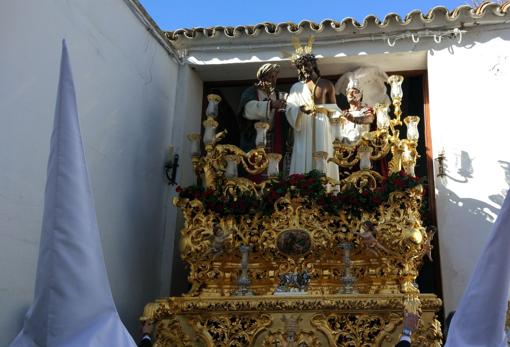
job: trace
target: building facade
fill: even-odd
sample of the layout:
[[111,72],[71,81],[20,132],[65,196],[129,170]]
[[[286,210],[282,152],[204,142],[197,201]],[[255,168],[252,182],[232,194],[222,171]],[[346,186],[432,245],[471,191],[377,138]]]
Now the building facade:
[[[121,317],[132,332],[136,334],[137,320],[146,302],[186,289],[184,270],[178,259],[178,233],[183,221],[171,201],[176,192],[166,182],[163,169],[170,148],[181,156],[177,182],[183,186],[191,185],[193,178],[186,133],[199,132],[204,96],[210,88],[222,87],[231,106],[235,108],[237,88],[250,84],[260,64],[269,61],[281,64],[281,76],[288,84],[296,78],[295,69],[282,51],[293,52],[292,39],[297,36],[304,42],[311,34],[315,37],[314,49],[323,76],[333,78],[360,66],[376,66],[387,72],[397,72],[407,76],[421,76],[424,114],[420,114],[425,131],[423,163],[434,189],[432,209],[437,229],[440,267],[436,267],[446,313],[455,309],[510,184],[510,154],[505,152],[508,123],[507,90],[510,83],[510,3],[500,4],[485,3],[474,9],[464,5],[451,12],[439,6],[428,13],[413,12],[402,18],[391,14],[381,20],[368,16],[361,24],[352,20],[271,24],[230,28],[186,29],[163,33],[135,1],[81,1],[63,5],[56,1],[42,3],[28,0],[1,5],[3,53],[0,57],[0,113],[3,125],[0,129],[0,272],[2,279],[0,283],[0,344],[8,344],[21,326],[23,316],[32,299],[37,259],[46,165],[56,90],[60,40],[65,37],[69,46],[85,147],[94,192],[106,263],[115,300]],[[442,153],[445,160],[437,161]]]

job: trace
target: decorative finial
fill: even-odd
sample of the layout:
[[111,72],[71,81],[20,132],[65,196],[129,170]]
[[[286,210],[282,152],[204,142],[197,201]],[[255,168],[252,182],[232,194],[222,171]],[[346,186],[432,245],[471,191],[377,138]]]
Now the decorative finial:
[[294,65],[298,59],[303,56],[308,54],[312,54],[312,48],[314,40],[314,36],[312,34],[308,39],[307,43],[305,46],[301,46],[301,43],[298,37],[296,36],[293,37],[292,42],[295,49],[295,51],[292,55],[291,57],[291,61]]

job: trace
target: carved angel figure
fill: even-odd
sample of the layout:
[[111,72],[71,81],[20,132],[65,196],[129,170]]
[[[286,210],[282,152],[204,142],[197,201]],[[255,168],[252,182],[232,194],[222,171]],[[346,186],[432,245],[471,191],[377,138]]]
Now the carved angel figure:
[[360,232],[354,232],[355,235],[359,236],[362,243],[368,250],[376,256],[380,256],[382,251],[387,254],[391,253],[390,251],[380,244],[377,240],[375,236],[375,226],[370,221],[365,221],[362,226]]
[[345,94],[349,84],[352,81],[357,81],[357,86],[363,93],[363,102],[369,106],[373,106],[378,103],[390,105],[390,99],[387,93],[386,85],[385,84],[388,78],[388,75],[377,67],[361,67],[352,71],[344,73],[338,80],[335,85],[336,94]]

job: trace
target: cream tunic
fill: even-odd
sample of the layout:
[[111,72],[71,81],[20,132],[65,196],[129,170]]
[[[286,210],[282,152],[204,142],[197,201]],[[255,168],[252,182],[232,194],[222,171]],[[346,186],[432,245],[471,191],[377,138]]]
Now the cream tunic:
[[[301,173],[306,173],[314,169],[313,153],[319,151],[328,152],[328,158],[333,157],[333,137],[331,132],[331,128],[328,116],[325,112],[316,112],[312,114],[307,114],[300,111],[300,106],[304,106],[313,107],[314,103],[311,92],[304,82],[296,82],[291,89],[287,101],[286,117],[288,122],[294,130],[294,142],[291,161],[290,174]],[[326,175],[331,178],[338,180],[339,176],[338,166],[333,163],[328,163]],[[332,112],[339,112],[337,105],[331,104],[317,105],[319,109],[326,109]]]

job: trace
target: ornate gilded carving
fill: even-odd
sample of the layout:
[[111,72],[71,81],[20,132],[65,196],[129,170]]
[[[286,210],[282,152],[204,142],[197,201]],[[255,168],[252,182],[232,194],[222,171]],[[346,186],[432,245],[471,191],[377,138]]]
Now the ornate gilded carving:
[[[401,329],[404,308],[409,305],[411,299],[403,294],[389,295],[359,295],[339,295],[295,297],[262,296],[244,297],[192,297],[170,298],[147,305],[144,314],[144,319],[152,319],[167,323],[158,325],[158,343],[173,341],[183,332],[188,333],[193,346],[261,346],[279,343],[283,346],[288,346],[289,338],[314,346],[354,346],[394,346],[398,340]],[[419,302],[422,315],[422,320],[419,330],[413,334],[413,345],[426,346],[440,346],[441,331],[435,315],[441,306],[441,301],[433,295],[421,294],[411,297],[415,305]],[[171,346],[188,346],[182,342]]]
[[[337,295],[293,297],[280,297],[271,295],[267,296],[239,297],[173,297],[159,300],[146,306],[141,320],[151,319],[156,320],[166,319],[177,314],[198,314],[216,312],[234,312],[238,311],[249,312],[300,311],[348,311],[356,309],[369,311],[384,310],[403,312],[408,297],[401,294],[358,294],[354,295]],[[432,294],[418,294],[420,301],[420,307],[422,311],[434,311],[440,308],[442,304],[441,300]]]
[[395,330],[397,324],[402,321],[402,315],[393,313],[376,315],[364,313],[357,313],[342,314],[333,313],[326,315],[320,314],[313,317],[311,321],[312,325],[327,335],[330,346],[349,347],[360,347],[379,346],[384,339]]
[[[421,202],[423,191],[421,185],[404,191],[395,191],[373,211],[358,215],[341,210],[335,215],[323,212],[319,206],[300,197],[285,196],[276,201],[274,212],[270,215],[261,214],[233,216],[221,216],[205,209],[199,200],[175,201],[183,210],[185,223],[181,233],[181,256],[190,266],[189,280],[193,285],[190,295],[225,295],[235,289],[239,268],[240,258],[238,250],[240,245],[248,244],[253,247],[249,268],[253,289],[257,295],[273,293],[281,273],[307,271],[311,276],[310,290],[313,295],[338,292],[343,265],[338,245],[345,240],[353,241],[352,262],[352,271],[356,278],[357,290],[361,293],[404,293],[417,292],[413,284],[424,256],[430,253],[430,243],[433,233],[427,231],[421,222]],[[377,189],[381,178],[368,171],[355,173],[348,182],[359,189]],[[245,184],[242,189],[259,193],[259,188],[253,184]],[[368,221],[372,228],[368,234],[364,228]]]
[[159,321],[158,326],[156,330],[156,341],[153,347],[173,347],[177,346],[182,347],[192,347],[194,346],[191,339],[188,334],[184,333],[180,324],[176,318],[172,318]]
[[207,317],[201,316],[194,317],[189,320],[194,329],[206,342],[206,346],[226,346],[239,347],[252,346],[255,336],[264,328],[271,324],[270,316],[264,314],[262,315],[253,314],[249,315],[222,315],[214,316],[212,315]]
[[442,347],[442,340],[443,336],[441,326],[438,320],[434,316],[434,319],[427,321],[422,321],[417,331],[413,335],[413,346],[426,347]]
[[320,341],[314,332],[308,331],[300,331],[291,338],[289,338],[288,334],[283,332],[280,329],[279,331],[270,333],[262,342],[262,347],[289,347],[293,346],[300,347],[321,347]]
[[372,161],[377,161],[386,157],[392,149],[400,143],[398,137],[392,136],[389,135],[387,129],[381,129],[364,134],[362,139],[353,144],[343,143],[337,140],[334,143],[334,153],[333,157],[328,159],[328,161],[333,162],[343,168],[351,168],[360,162],[360,149],[367,147],[371,148],[370,159]]

